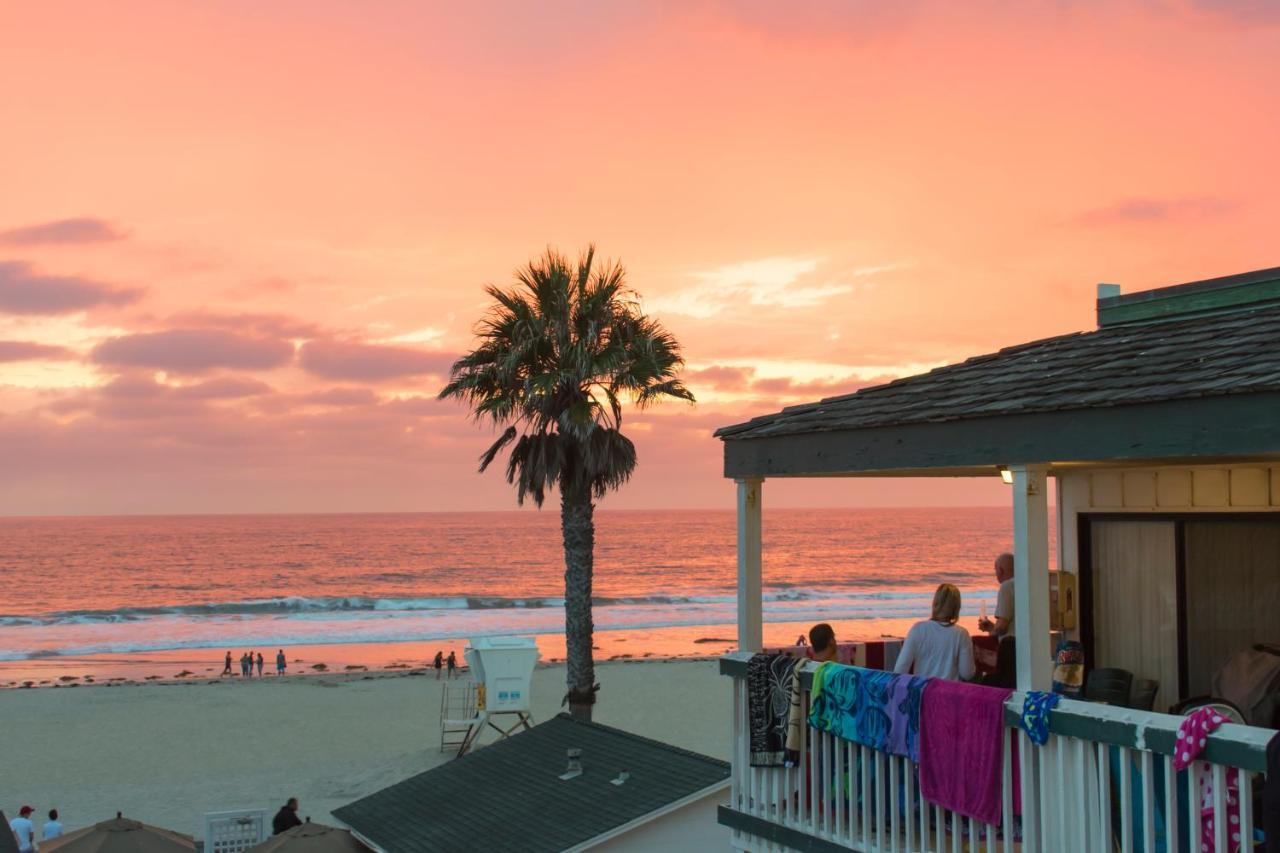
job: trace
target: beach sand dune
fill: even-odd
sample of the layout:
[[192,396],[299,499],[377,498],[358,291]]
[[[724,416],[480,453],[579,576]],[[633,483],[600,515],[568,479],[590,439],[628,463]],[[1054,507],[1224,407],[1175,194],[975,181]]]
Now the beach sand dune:
[[[11,808],[30,802],[40,814],[57,806],[69,830],[113,817],[116,813],[199,836],[204,812],[246,808],[276,809],[291,795],[301,800],[301,814],[328,823],[332,809],[449,759],[439,751],[439,714],[442,685],[434,676],[395,673],[314,675],[277,680],[99,685],[77,690],[0,690],[0,731],[4,732],[4,761],[0,766],[0,803]],[[595,720],[724,759],[730,754],[731,680],[720,676],[716,661],[647,661],[598,664],[597,673],[602,686]],[[535,671],[533,692],[535,722],[557,714],[564,691],[564,665],[551,665]]]

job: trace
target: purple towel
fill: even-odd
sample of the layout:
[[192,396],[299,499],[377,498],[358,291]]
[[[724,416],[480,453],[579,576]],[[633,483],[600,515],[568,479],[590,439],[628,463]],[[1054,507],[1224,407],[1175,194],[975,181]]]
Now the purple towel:
[[988,824],[999,824],[1001,820],[1002,742],[1004,735],[1004,703],[1011,694],[1010,690],[933,678],[925,687],[921,705],[920,740],[920,781],[922,797],[947,809]]

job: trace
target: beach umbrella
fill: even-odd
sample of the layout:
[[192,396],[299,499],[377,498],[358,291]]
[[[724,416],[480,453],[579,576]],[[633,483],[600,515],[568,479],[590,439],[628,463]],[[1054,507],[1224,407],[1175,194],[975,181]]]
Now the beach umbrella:
[[269,840],[250,849],[248,853],[328,853],[370,853],[371,849],[356,839],[349,830],[308,822],[271,837]]
[[189,853],[196,849],[194,839],[190,836],[123,818],[119,812],[115,819],[105,821],[49,841],[41,842],[39,849],[43,853],[56,850],[65,853]]

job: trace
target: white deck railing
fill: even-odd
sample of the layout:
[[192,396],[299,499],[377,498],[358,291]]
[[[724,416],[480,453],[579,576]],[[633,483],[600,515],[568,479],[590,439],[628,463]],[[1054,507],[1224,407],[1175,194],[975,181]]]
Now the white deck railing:
[[[919,797],[918,767],[908,759],[889,755],[805,726],[800,760],[791,768],[750,768],[745,654],[722,657],[721,672],[734,678],[733,769],[730,805],[721,809],[721,822],[732,829],[735,849],[754,851],[815,850],[904,851],[1015,851],[1128,851],[1193,853],[1201,849],[1200,779],[1206,774],[1214,789],[1215,849],[1221,853],[1239,848],[1231,836],[1251,839],[1254,823],[1251,794],[1255,778],[1265,769],[1265,749],[1273,730],[1227,724],[1214,733],[1192,772],[1174,773],[1172,755],[1180,717],[1065,700],[1051,715],[1049,742],[1037,746],[1015,725],[1023,698],[1016,693],[1005,708],[1009,733],[1004,749],[1001,826],[984,825],[926,802]],[[1230,822],[1227,790],[1233,782],[1240,793],[1237,824]],[[1014,748],[1018,753],[1021,815],[1014,817]]]

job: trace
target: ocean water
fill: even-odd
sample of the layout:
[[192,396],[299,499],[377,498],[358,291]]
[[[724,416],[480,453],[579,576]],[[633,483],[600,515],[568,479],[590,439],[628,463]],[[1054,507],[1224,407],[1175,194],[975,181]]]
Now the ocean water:
[[[40,518],[0,518],[0,661],[33,661],[180,650],[432,642],[486,634],[559,635],[562,627],[563,563],[556,511],[483,513]],[[770,624],[832,621],[843,636],[876,636],[882,628],[927,616],[933,589],[944,580],[961,586],[968,619],[993,600],[992,558],[1010,547],[1010,510],[1002,508],[866,510],[767,510],[764,519],[765,619]],[[594,617],[599,635],[621,632],[670,639],[664,652],[693,652],[703,635],[724,637],[735,620],[735,520],[732,511],[603,511],[598,512]]]

